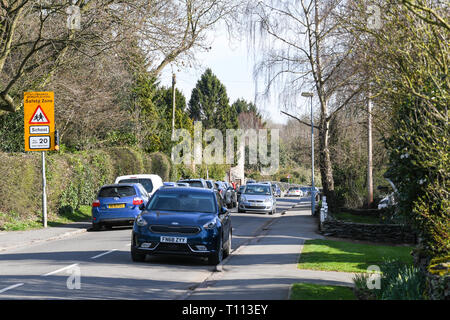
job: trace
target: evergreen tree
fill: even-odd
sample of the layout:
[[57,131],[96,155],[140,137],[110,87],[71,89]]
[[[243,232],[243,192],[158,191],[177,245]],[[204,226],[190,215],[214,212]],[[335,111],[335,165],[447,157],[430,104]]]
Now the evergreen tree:
[[234,107],[229,105],[229,99],[227,95],[226,88],[212,72],[211,69],[208,68],[201,77],[196,86],[192,92],[188,110],[189,116],[195,121],[202,121],[204,129],[212,128],[219,129],[225,134],[226,129],[238,129],[238,120],[237,113]]

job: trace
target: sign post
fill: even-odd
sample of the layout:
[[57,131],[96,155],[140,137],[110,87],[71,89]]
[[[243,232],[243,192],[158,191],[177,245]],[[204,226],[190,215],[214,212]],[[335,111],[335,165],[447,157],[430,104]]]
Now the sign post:
[[43,225],[45,229],[47,226],[47,197],[46,190],[45,157],[45,152],[48,151],[57,150],[55,130],[54,105],[54,92],[24,92],[24,133],[25,151],[41,151],[42,167],[42,182],[43,192],[42,196],[43,218]]

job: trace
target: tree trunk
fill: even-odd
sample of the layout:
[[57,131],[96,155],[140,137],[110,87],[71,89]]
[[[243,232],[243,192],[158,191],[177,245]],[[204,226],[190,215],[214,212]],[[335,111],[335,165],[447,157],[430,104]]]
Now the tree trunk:
[[326,115],[322,114],[320,121],[319,130],[319,165],[320,171],[323,190],[324,193],[327,198],[327,203],[331,212],[335,211],[336,207],[336,200],[334,188],[334,183],[332,165],[329,148],[329,122],[326,118]]

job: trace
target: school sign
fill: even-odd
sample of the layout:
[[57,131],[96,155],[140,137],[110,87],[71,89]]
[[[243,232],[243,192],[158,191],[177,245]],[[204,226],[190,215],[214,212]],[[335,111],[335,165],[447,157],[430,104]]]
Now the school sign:
[[54,105],[54,92],[24,92],[24,133],[25,151],[48,151],[55,150],[55,128]]

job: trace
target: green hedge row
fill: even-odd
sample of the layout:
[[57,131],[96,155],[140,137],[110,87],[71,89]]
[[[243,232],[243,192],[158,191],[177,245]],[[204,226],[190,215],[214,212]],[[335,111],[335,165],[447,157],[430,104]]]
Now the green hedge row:
[[[165,154],[159,153],[148,154],[126,147],[116,147],[107,149],[86,151],[75,153],[47,153],[46,158],[47,191],[48,197],[48,210],[49,220],[53,216],[77,209],[82,205],[91,205],[100,186],[113,182],[118,175],[152,173],[160,175],[164,182],[170,180],[173,171],[170,160]],[[13,216],[19,220],[37,219],[41,216],[42,208],[41,202],[42,196],[41,153],[0,153],[0,175],[2,179],[0,186],[0,230],[2,226],[2,217]]]

